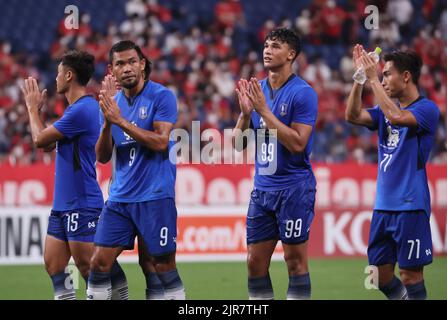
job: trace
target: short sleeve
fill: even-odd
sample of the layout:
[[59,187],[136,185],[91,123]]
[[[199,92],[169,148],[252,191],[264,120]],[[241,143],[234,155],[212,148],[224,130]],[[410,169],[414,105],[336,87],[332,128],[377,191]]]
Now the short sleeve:
[[173,93],[169,90],[165,90],[160,92],[156,105],[156,109],[153,121],[161,121],[165,122],[176,123],[177,119],[177,103],[176,98]]
[[371,126],[367,126],[368,129],[372,130],[376,130],[378,129],[379,117],[380,110],[378,105],[377,105],[372,108],[370,108],[366,109],[367,113],[368,111],[373,121],[373,125]]
[[436,130],[438,124],[440,113],[438,108],[435,104],[431,103],[426,104],[420,103],[413,108],[408,110],[413,114],[417,121],[418,127],[420,129],[433,134]]
[[318,98],[316,92],[310,87],[306,87],[301,89],[299,93],[295,96],[293,104],[293,109],[292,122],[301,123],[314,127],[317,117],[318,107]]
[[76,136],[81,134],[87,130],[87,126],[85,125],[89,120],[85,113],[81,104],[76,106],[71,106],[66,109],[63,116],[57,121],[52,125],[66,137],[70,139]]

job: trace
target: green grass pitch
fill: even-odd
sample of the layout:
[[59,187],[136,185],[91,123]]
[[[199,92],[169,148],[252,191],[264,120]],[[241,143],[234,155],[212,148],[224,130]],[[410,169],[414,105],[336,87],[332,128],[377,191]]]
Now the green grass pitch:
[[[247,299],[246,276],[246,267],[244,262],[201,262],[178,263],[178,268],[184,283],[187,293],[187,299],[214,299],[218,300]],[[377,290],[367,290],[363,287],[366,276],[364,270],[367,264],[366,258],[353,258],[351,259],[311,259],[310,264],[313,299],[384,299],[383,295]],[[42,265],[30,265],[28,266],[0,266],[0,299],[52,299],[52,289],[50,280]],[[436,257],[434,263],[425,268],[425,281],[428,293],[429,299],[447,299],[447,257]],[[145,281],[138,264],[123,264],[123,268],[128,278],[130,299],[144,299],[145,289]],[[274,261],[271,266],[270,272],[274,287],[275,299],[285,299],[288,278],[284,262]],[[77,291],[77,299],[85,299],[85,284],[82,280]]]

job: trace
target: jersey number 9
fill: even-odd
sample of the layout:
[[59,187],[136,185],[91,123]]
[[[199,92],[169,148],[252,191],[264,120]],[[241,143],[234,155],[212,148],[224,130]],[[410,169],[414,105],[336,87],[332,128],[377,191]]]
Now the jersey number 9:
[[131,148],[130,150],[129,159],[130,157],[129,163],[129,167],[132,166],[133,162],[134,163],[136,152],[136,148]]

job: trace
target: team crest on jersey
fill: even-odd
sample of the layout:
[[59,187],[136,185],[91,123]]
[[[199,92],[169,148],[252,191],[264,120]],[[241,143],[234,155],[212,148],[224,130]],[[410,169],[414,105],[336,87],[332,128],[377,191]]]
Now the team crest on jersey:
[[387,138],[387,146],[393,148],[397,147],[398,144],[400,139],[399,135],[399,131],[396,129],[392,129],[392,127],[391,126],[387,126],[388,137]]
[[141,106],[139,109],[139,118],[143,120],[147,118],[147,108],[149,107]]
[[280,116],[285,116],[287,113],[288,105],[286,103],[282,103],[280,106]]

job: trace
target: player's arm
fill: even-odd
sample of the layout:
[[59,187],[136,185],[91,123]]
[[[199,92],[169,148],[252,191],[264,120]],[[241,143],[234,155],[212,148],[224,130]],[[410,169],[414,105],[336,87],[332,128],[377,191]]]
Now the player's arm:
[[173,127],[173,123],[162,121],[154,121],[153,125],[154,131],[147,130],[139,128],[128,121],[121,116],[120,110],[115,100],[108,95],[107,95],[105,91],[101,90],[101,94],[99,95],[100,101],[99,100],[100,106],[106,120],[110,123],[115,124],[119,127],[136,141],[148,148],[155,151],[164,151],[168,146],[170,133]]
[[373,58],[364,53],[363,53],[360,59],[361,63],[364,65],[365,73],[370,83],[371,88],[377,101],[380,108],[386,117],[389,121],[391,125],[410,127],[416,127],[418,124],[416,118],[413,113],[407,110],[403,110],[398,107],[390,98],[386,93],[384,89],[379,80],[378,75],[377,65],[373,59]]
[[353,124],[366,126],[371,128],[374,124],[373,120],[369,112],[365,110],[362,106],[362,92],[363,86],[355,82],[354,81],[353,87],[351,91],[347,100],[347,106],[345,112],[345,119],[349,122]]
[[25,80],[24,86],[20,86],[23,93],[29,116],[31,132],[33,141],[36,147],[45,149],[43,151],[50,151],[54,149],[56,140],[57,141],[64,138],[64,135],[53,126],[46,127],[40,117],[40,111],[46,99],[46,89],[40,92],[38,87],[37,82],[34,78],[29,77],[29,78]]
[[270,110],[267,105],[260,84],[256,78],[252,78],[250,81],[250,89],[249,98],[254,108],[260,115],[263,119],[268,129],[277,129],[277,139],[292,153],[301,153],[305,149],[312,131],[312,126],[304,123],[292,122],[290,127],[281,122]]
[[153,124],[154,131],[146,130],[138,127],[134,125],[126,120],[122,118],[123,119],[116,124],[137,142],[154,151],[160,152],[166,150],[169,144],[169,139],[170,133],[173,127],[173,124],[169,122],[159,121],[154,121]]
[[[363,85],[361,85],[356,82],[355,81],[352,88],[347,101],[347,106],[345,112],[345,120],[353,124],[366,126],[371,128],[374,124],[374,121],[369,112],[362,108],[362,97]],[[364,51],[363,47],[358,44],[354,47],[353,54],[353,63],[356,70],[362,65],[360,60],[361,56]]]
[[[113,140],[111,132],[111,123],[104,116],[101,132],[97,142],[95,146],[96,159],[101,163],[105,164],[111,159],[113,151]],[[111,75],[107,75],[103,81],[101,88],[106,95],[110,97],[114,97],[117,91],[116,86],[116,82],[115,78]]]
[[97,142],[95,146],[96,159],[101,163],[105,164],[111,159],[113,151],[113,141],[111,131],[111,123],[104,118],[104,123],[99,137]]
[[239,88],[236,88],[237,95],[241,112],[235,127],[232,133],[232,145],[237,151],[241,151],[246,148],[247,144],[247,140],[242,140],[242,143],[238,143],[243,139],[243,132],[250,127],[251,115],[253,108],[249,99],[248,96],[249,85],[247,80],[241,79],[238,84]]

